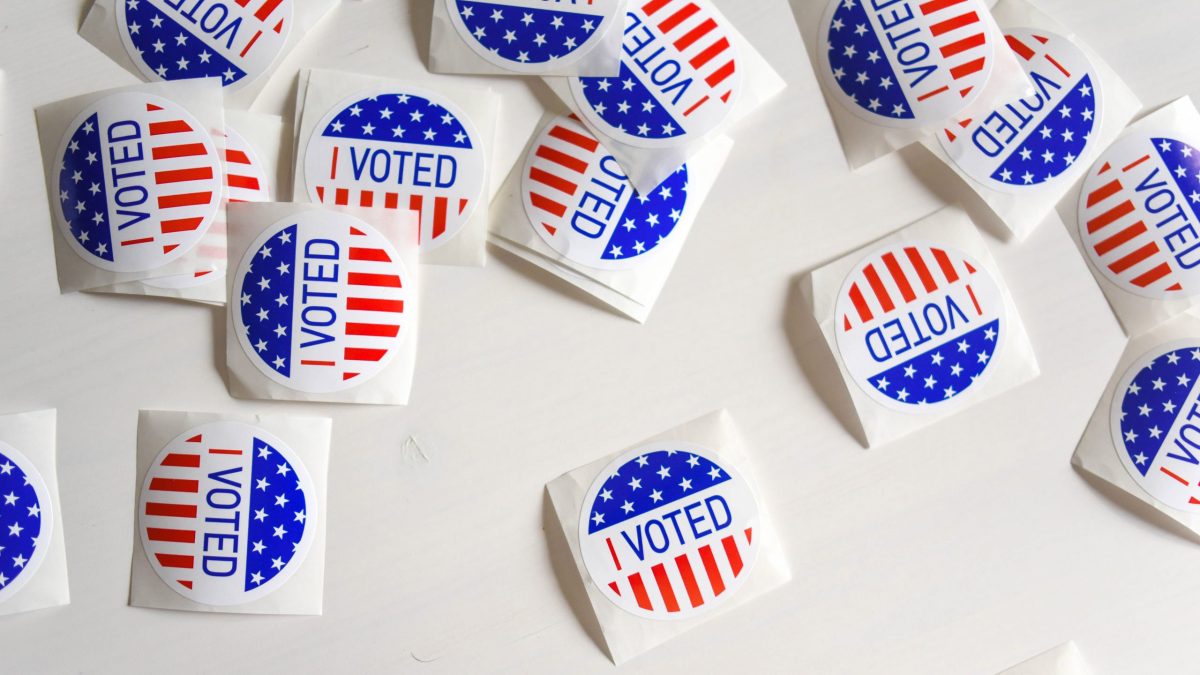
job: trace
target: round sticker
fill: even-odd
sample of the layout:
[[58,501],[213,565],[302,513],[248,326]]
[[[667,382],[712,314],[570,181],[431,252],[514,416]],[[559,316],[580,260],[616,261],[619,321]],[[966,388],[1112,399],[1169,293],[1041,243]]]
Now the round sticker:
[[968,176],[992,189],[1018,191],[1027,186],[1038,186],[1051,182],[1067,173],[1079,159],[1092,150],[1093,130],[1099,126],[1102,109],[1098,77],[1084,53],[1068,39],[1048,31],[1018,28],[1006,31],[1006,39],[1034,85],[1033,94],[973,119],[961,120],[938,136],[944,150]]
[[562,255],[579,264],[602,269],[621,269],[643,260],[663,243],[675,229],[686,209],[688,176],[687,165],[681,167],[652,191],[640,196],[629,182],[616,159],[576,120],[561,116],[544,128],[526,159],[522,192],[525,208],[531,224],[545,242]]
[[299,457],[284,442],[262,429],[245,423],[221,421],[200,425],[175,438],[160,453],[145,476],[138,509],[141,540],[149,562],[164,583],[189,600],[208,605],[228,606],[254,601],[280,588],[300,568],[315,536],[318,508],[314,484]]
[[1192,296],[1200,292],[1200,145],[1167,131],[1133,132],[1114,143],[1097,161],[1085,179],[1078,209],[1081,240],[1093,265],[1110,281],[1123,290],[1148,298],[1160,300]]
[[117,0],[116,13],[119,34],[130,57],[144,76],[150,81],[218,77],[224,86],[236,89],[250,82],[267,71],[284,48],[293,19],[293,1],[287,0]]
[[730,29],[708,3],[691,0],[638,0],[628,8],[619,76],[571,78],[571,88],[576,104],[588,121],[605,134],[621,142],[640,147],[651,148],[679,145],[704,136],[716,128],[726,119],[742,87],[742,68]]
[[54,513],[48,490],[41,476],[31,462],[12,446],[0,441],[0,603],[17,593],[37,572],[49,549],[54,529]]
[[1200,374],[1200,341],[1192,340],[1160,346],[1145,355],[1125,373],[1115,390],[1110,416],[1112,436],[1118,456],[1133,480],[1153,498],[1166,506],[1183,511],[1200,512]]
[[1001,290],[988,271],[966,255],[946,247],[912,243],[882,249],[864,258],[847,278],[836,303],[837,346],[849,375],[872,399],[893,410],[915,412],[941,410],[961,400],[962,394],[988,374],[1005,329],[1005,309]]
[[444,96],[410,87],[404,90],[382,89],[348,98],[333,108],[313,131],[303,162],[310,200],[317,203],[418,211],[421,222],[420,239],[423,251],[436,248],[450,240],[467,223],[484,194],[487,161],[481,138],[466,115]]
[[726,460],[707,449],[689,442],[655,442],[623,454],[602,471],[586,494],[579,524],[580,550],[587,572],[603,594],[616,605],[638,617],[654,619],[688,619],[707,611],[734,593],[747,580],[761,546],[757,504],[751,487]]
[[220,208],[223,173],[220,158],[209,134],[185,109],[163,98],[138,92],[124,92],[110,95],[88,106],[70,126],[57,156],[58,224],[73,250],[90,264],[113,272],[139,272],[158,268],[187,253],[205,233]]
[[[225,185],[228,202],[271,202],[269,183],[265,166],[247,140],[233,128],[226,126],[225,171]],[[211,225],[206,235],[198,245],[197,252],[201,264],[199,269],[191,274],[185,274],[142,280],[147,286],[167,289],[182,289],[208,285],[224,279],[227,255],[226,240],[226,224],[218,220]]]
[[985,23],[991,16],[983,0],[964,0],[917,2],[910,0],[832,0],[821,25],[819,53],[822,75],[832,96],[861,119],[884,126],[917,128],[953,119],[980,95],[992,72],[997,46]]
[[550,72],[568,67],[577,62],[599,43],[617,20],[617,2],[613,0],[590,0],[586,3],[552,3],[545,0],[507,0],[503,2],[480,2],[464,0],[446,0],[447,10],[460,37],[480,56],[492,64],[508,70],[529,74]]
[[248,249],[234,280],[235,327],[241,344],[251,362],[271,380],[295,390],[312,393],[325,393],[352,388],[382,372],[409,334],[404,322],[411,278],[391,243],[379,232],[351,215],[319,210],[301,211],[267,228]]

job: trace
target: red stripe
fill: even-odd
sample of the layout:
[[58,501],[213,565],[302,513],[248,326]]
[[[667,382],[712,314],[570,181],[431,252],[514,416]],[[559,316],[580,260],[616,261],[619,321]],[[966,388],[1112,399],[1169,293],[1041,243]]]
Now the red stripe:
[[961,39],[946,45],[940,48],[941,54],[947,58],[968,50],[985,45],[986,43],[986,37],[982,32],[969,37]]
[[599,146],[599,142],[592,138],[561,126],[554,126],[549,133],[550,136],[559,139],[586,150],[590,153],[595,152]]
[[[918,101],[923,101],[945,92],[949,90],[948,85],[944,85],[937,89],[928,92],[922,95],[918,96]],[[951,140],[955,140],[952,137]]]
[[640,607],[647,610],[652,610],[653,608],[640,575],[640,573],[635,573],[629,577],[629,581],[639,608]]
[[147,502],[145,514],[148,516],[156,516],[190,518],[195,518],[197,515],[197,506],[192,504],[171,504],[167,503]]
[[157,199],[159,208],[171,208],[189,206],[203,205],[208,204],[211,200],[212,196],[212,192],[195,192],[161,196]]
[[1147,232],[1147,228],[1143,221],[1137,221],[1136,223],[1112,235],[1096,244],[1094,249],[1098,255],[1103,256],[1117,248]]
[[929,29],[935,37],[980,21],[977,12],[971,11],[931,25]]
[[160,223],[160,228],[163,234],[167,234],[196,230],[204,220],[200,217],[190,218],[165,220]]
[[349,197],[349,191],[345,188],[337,188],[335,192],[335,205],[348,205]]
[[731,60],[708,76],[705,80],[708,85],[712,87],[716,86],[729,77],[735,72],[736,68],[734,61]]
[[161,566],[171,568],[182,568],[191,569],[194,565],[194,556],[172,554],[156,553],[155,556]]
[[182,543],[195,543],[196,539],[196,532],[191,530],[187,530],[160,528],[147,528],[147,538],[152,541],[158,541]]
[[1087,200],[1087,208],[1091,208],[1098,203],[1119,192],[1123,188],[1119,180],[1113,180],[1090,193]]
[[663,564],[653,565],[652,569],[656,582],[668,612],[678,612],[680,608],[676,598],[667,573]]
[[696,580],[688,556],[685,554],[674,558],[682,579],[692,607],[698,607],[702,605],[704,600]]
[[560,151],[543,145],[538,148],[536,152],[537,157],[556,163],[578,173],[584,173],[588,167],[587,163]]
[[335,145],[333,151],[331,158],[330,173],[330,179],[332,180],[336,179],[337,167],[337,163],[339,151],[339,146]]
[[226,182],[229,187],[246,189],[251,190],[257,190],[261,187],[258,179],[254,177],[237,175],[228,173]]
[[138,244],[149,243],[154,241],[154,237],[152,236],[150,237],[146,237],[135,239],[121,241],[120,244],[123,246],[138,245]]
[[336,366],[336,361],[316,360],[301,360],[301,365],[310,366],[314,366],[329,367]]
[[1089,234],[1093,233],[1135,211],[1135,207],[1131,201],[1128,200],[1116,206],[1088,221],[1087,226]]
[[178,133],[184,133],[192,131],[192,127],[184,121],[180,120],[172,120],[161,122],[153,122],[149,124],[149,132],[151,136],[164,135]]
[[212,179],[213,175],[211,167],[197,167],[195,168],[160,171],[155,173],[155,184],[164,184]]
[[705,544],[699,551],[700,556],[708,578],[715,595],[719,595],[725,590],[725,586],[715,559],[710,546]]
[[1033,50],[1017,38],[1011,35],[1005,35],[1007,42],[1011,49],[1024,59],[1028,61],[1032,59],[1035,54]]
[[251,165],[252,163],[248,156],[240,150],[226,149],[224,153],[225,160],[230,163],[242,164],[247,165]]
[[208,450],[209,454],[228,455],[242,455],[244,451],[237,449],[226,449],[212,448]]
[[727,38],[723,37],[692,58],[689,62],[693,67],[698,69],[728,49],[730,44]]
[[937,285],[922,257],[919,251],[914,247],[907,247],[905,251],[907,258],[913,266],[919,277],[926,292],[929,293],[937,290]]
[[369,208],[373,206],[374,196],[373,191],[365,190],[360,193],[360,207]]
[[190,479],[175,479],[159,477],[155,477],[151,481],[149,489],[155,491],[183,492],[188,493],[198,493],[198,480]]
[[952,263],[946,254],[942,249],[932,249],[932,253],[948,283],[953,283],[958,280],[959,276]]
[[189,144],[184,144],[154,147],[152,150],[152,158],[157,160],[184,157],[206,155],[207,151],[206,147],[201,143],[191,143]]
[[435,239],[445,234],[447,219],[448,197],[436,197],[435,202],[434,217],[433,221],[432,236]]
[[651,0],[642,7],[643,12],[647,15],[651,15],[670,3],[671,0]]
[[717,27],[716,23],[711,17],[700,24],[675,41],[674,46],[679,51],[685,50]]
[[966,0],[930,0],[927,2],[922,3],[919,7],[922,14],[927,15],[947,8],[965,1]]
[[351,272],[347,278],[350,285],[385,287],[398,288],[402,287],[401,281],[398,275],[392,275]]
[[390,193],[386,193],[385,200],[385,208],[390,209],[398,209],[398,201],[399,195],[396,193]]
[[255,17],[260,21],[265,22],[270,15],[276,8],[280,4],[281,0],[266,0],[255,14]]
[[382,359],[386,354],[388,350],[378,349],[354,348],[346,348],[344,351],[344,359],[352,361],[367,361],[376,362]]
[[530,173],[530,178],[535,181],[553,188],[572,196],[577,192],[578,188],[577,184],[562,178],[552,173],[548,172],[536,167],[532,167]]
[[1164,467],[1160,467],[1160,471],[1186,486],[1189,485],[1188,481],[1184,479],[1178,475]]
[[1122,168],[1122,172],[1127,172],[1136,167],[1150,158],[1148,154],[1139,159]]
[[399,300],[385,300],[366,298],[351,297],[347,299],[347,310],[370,311],[374,311],[400,313],[404,312],[404,302]]
[[857,283],[851,285],[849,293],[851,300],[855,307],[859,315],[861,321],[865,323],[872,319],[873,315],[860,290]]
[[537,193],[530,193],[531,202],[534,207],[544,210],[560,217],[564,216],[567,210],[566,206]]
[[743,567],[743,563],[734,537],[731,535],[722,539],[722,544],[727,557],[730,563],[732,571],[735,577],[739,574]]
[[956,80],[979,71],[983,69],[985,65],[986,60],[982,57],[960,65],[955,67],[950,70],[951,75]]
[[892,311],[895,307],[885,286],[872,264],[868,264],[863,272],[872,290],[885,313]]
[[1151,242],[1125,256],[1113,263],[1109,266],[1112,271],[1118,274],[1125,271],[1159,252],[1159,248],[1156,242]]
[[347,323],[346,328],[346,335],[361,336],[390,337],[397,337],[400,326],[394,325],[372,324],[367,323]]
[[622,568],[614,547],[610,538],[606,538],[606,542],[611,556],[617,571],[620,571]]
[[[1132,280],[1131,283],[1139,287],[1145,287],[1167,276],[1171,273],[1171,269],[1169,265],[1164,262],[1155,267]],[[1170,290],[1179,290],[1177,289],[1167,289]]]
[[1060,63],[1050,55],[1046,53],[1045,58],[1053,64],[1063,75],[1067,77],[1071,77],[1071,73]]
[[693,3],[689,3],[658,24],[660,31],[665,34],[668,33],[692,16],[699,12],[698,6]]
[[903,298],[906,303],[911,302],[915,299],[915,294],[912,289],[903,270],[899,264],[893,253],[889,252],[883,256],[884,263],[890,273],[893,280],[899,288]]
[[161,463],[162,466],[177,467],[199,468],[201,459],[199,455],[191,454],[169,453]]
[[982,316],[982,310],[980,305],[974,292],[972,287],[968,284],[966,288],[978,315]]
[[262,30],[258,30],[251,38],[243,49],[239,54],[239,56],[244,57],[250,50],[257,40],[262,34]]
[[349,252],[349,259],[357,261],[391,262],[391,258],[384,249],[370,248],[350,247]]
[[708,101],[710,97],[706,95],[696,102],[683,113],[684,118],[688,116],[701,106]]

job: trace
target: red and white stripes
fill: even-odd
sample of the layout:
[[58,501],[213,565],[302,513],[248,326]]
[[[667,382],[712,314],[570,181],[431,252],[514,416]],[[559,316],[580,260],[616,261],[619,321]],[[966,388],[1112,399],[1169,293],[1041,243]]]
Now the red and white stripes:
[[159,216],[159,232],[148,234],[143,230],[118,241],[120,246],[160,245],[164,254],[169,253],[192,238],[192,234],[215,212],[220,195],[219,185],[221,166],[211,143],[205,143],[207,132],[153,103],[146,103],[145,108],[151,120],[147,125],[154,183],[153,204]]
[[747,528],[742,532],[731,534],[665,561],[657,562],[644,569],[623,571],[614,549],[610,546],[618,573],[617,578],[608,583],[608,588],[619,596],[632,597],[640,608],[648,611],[674,613],[703,606],[721,596],[745,570],[744,554],[752,544],[753,528]]
[[[889,315],[899,308],[974,275],[978,270],[967,261],[942,248],[924,245],[910,245],[877,254],[853,277],[847,280],[846,292],[849,296],[851,311],[843,315],[843,331],[850,331],[854,326],[868,323],[880,317]],[[968,287],[969,296],[977,313],[983,313],[974,292]]]
[[923,101],[953,90],[965,99],[976,86],[983,83],[976,81],[985,71],[992,47],[988,45],[988,36],[977,4],[968,0],[928,0],[919,5],[920,12],[927,19],[934,46],[944,60],[952,81],[951,83],[943,83],[933,89],[917,93],[918,100]]
[[737,71],[736,53],[724,28],[694,0],[650,0],[641,5],[641,12],[674,47],[683,59],[695,69],[703,82],[711,89],[712,93],[701,98],[682,114],[685,118],[710,100],[715,98],[727,103],[731,96],[732,77]]

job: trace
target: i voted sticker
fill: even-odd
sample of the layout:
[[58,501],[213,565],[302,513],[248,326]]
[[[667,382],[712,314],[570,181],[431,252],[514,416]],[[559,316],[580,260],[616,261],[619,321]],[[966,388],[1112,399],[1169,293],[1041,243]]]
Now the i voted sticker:
[[334,107],[316,127],[308,144],[303,163],[310,200],[319,203],[417,211],[421,219],[420,240],[423,250],[435,249],[453,238],[469,220],[484,195],[487,161],[481,137],[465,114],[443,95],[415,88],[396,89],[382,88],[346,99]]
[[1005,308],[1000,288],[989,272],[965,254],[947,247],[923,244],[889,246],[864,258],[847,278],[836,303],[837,343],[841,357],[853,381],[874,400],[896,411],[917,412],[944,410],[992,370],[993,357],[1005,334]]
[[1200,146],[1169,131],[1133,132],[1113,144],[1097,161],[1085,179],[1078,209],[1081,241],[1094,267],[1119,288],[1144,297],[1161,300],[1194,296],[1200,289]]
[[555,0],[507,0],[503,2],[480,2],[472,0],[445,0],[452,22],[460,36],[477,54],[489,62],[505,69],[528,74],[544,73],[567,67],[577,62],[592,50],[618,21],[617,0],[589,0],[582,2]]
[[615,604],[638,617],[654,619],[686,619],[702,614],[733,594],[746,582],[761,547],[758,506],[753,491],[745,479],[725,460],[710,450],[689,442],[655,442],[623,454],[601,472],[586,495],[579,525],[580,550],[587,572],[602,594]]
[[380,232],[349,214],[307,209],[268,227],[247,250],[234,280],[234,320],[238,338],[247,356],[264,375],[283,386],[308,393],[325,393],[348,389],[371,379],[387,366],[411,332],[406,311],[412,279],[391,243]]
[[138,509],[140,538],[149,562],[164,583],[189,600],[206,605],[227,606],[252,602],[280,588],[301,567],[315,536],[318,508],[315,486],[296,453],[273,434],[250,424],[222,421],[200,425],[175,438],[159,453],[145,476]]
[[707,0],[632,0],[626,19],[620,72],[617,77],[583,77],[570,80],[575,103],[587,120],[606,135],[621,142],[640,147],[653,148],[679,145],[704,136],[715,129],[725,120],[741,90],[744,65],[740,63],[731,28]]
[[1034,86],[1034,94],[972,119],[961,120],[938,135],[942,147],[964,173],[989,188],[1014,191],[1053,182],[1066,174],[1080,158],[1092,151],[1094,131],[1099,128],[1102,107],[1098,76],[1084,53],[1068,39],[1048,31],[1019,28],[1006,30],[1006,39]]
[[1135,482],[1153,498],[1168,507],[1183,511],[1200,512],[1200,341],[1190,340],[1160,346],[1143,356],[1123,376],[1115,390],[1110,416],[1112,436],[1120,461]]
[[996,56],[997,41],[988,29],[989,11],[983,0],[832,0],[821,25],[819,51],[822,76],[834,98],[860,118],[884,126],[915,128],[951,120],[969,106],[979,95],[990,77]]
[[9,444],[0,441],[0,603],[13,596],[34,577],[47,554],[54,532],[54,510],[46,485],[37,470],[29,460]]
[[269,69],[284,47],[293,21],[293,0],[117,0],[116,13],[119,34],[130,57],[144,76],[152,81],[216,77],[227,87],[238,88],[252,81]]
[[114,272],[139,272],[159,268],[192,250],[220,211],[223,175],[220,158],[208,131],[181,106],[158,96],[136,92],[115,93],[88,106],[70,126],[57,155],[55,171],[58,187],[58,222],[65,239],[79,256],[92,265]]
[[522,192],[525,208],[531,224],[545,242],[560,254],[577,263],[598,269],[623,269],[641,261],[667,241],[685,212],[687,204],[688,168],[683,165],[656,188],[644,194],[637,193],[614,157],[575,118],[559,117],[542,130],[526,160]]

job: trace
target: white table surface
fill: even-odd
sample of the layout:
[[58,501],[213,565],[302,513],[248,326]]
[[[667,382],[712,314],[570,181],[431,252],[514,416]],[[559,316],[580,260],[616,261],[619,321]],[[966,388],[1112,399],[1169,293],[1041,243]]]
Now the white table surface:
[[[885,159],[852,176],[846,168],[787,0],[717,0],[721,7],[788,80],[788,92],[735,131],[737,146],[647,326],[627,321],[521,262],[496,254],[484,270],[425,268],[422,343],[412,405],[402,409],[232,401],[216,368],[224,338],[219,312],[198,305],[58,292],[32,109],[44,103],[136,80],[75,35],[85,0],[0,1],[0,65],[6,72],[0,161],[0,411],[58,407],[60,480],[73,604],[0,621],[0,672],[351,671],[577,673],[611,671],[572,568],[548,549],[543,484],[561,473],[715,408],[729,407],[750,443],[759,488],[776,515],[796,576],[790,585],[627,664],[631,672],[992,673],[1072,638],[1099,673],[1196,672],[1199,544],[1072,470],[1068,459],[1125,339],[1056,216],[1020,245],[997,238],[994,223],[985,227],[1042,360],[1040,380],[903,441],[869,452],[859,444],[842,381],[792,287],[801,273],[965,195],[947,171],[920,151]],[[138,408],[329,415],[335,419],[323,618],[220,616],[145,610],[126,607],[133,524],[135,423]],[[1191,48],[1200,8],[1193,0],[1045,0],[1044,6],[1101,52],[1151,108],[1200,89],[1200,65]],[[298,68],[320,66],[398,76],[422,75],[419,46],[427,43],[429,0],[374,0],[341,5],[280,67],[255,109],[288,111]],[[552,97],[539,81],[502,80],[512,153]]]

